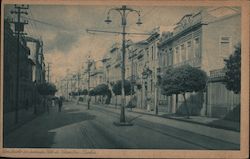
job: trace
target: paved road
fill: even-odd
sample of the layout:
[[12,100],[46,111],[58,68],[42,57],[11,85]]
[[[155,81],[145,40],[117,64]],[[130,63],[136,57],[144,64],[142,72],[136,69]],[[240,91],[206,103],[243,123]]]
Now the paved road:
[[[239,149],[239,145],[227,142],[191,132],[176,128],[157,121],[157,117],[152,117],[148,115],[144,115],[131,112],[127,112],[127,119],[133,122],[134,126],[121,127],[113,125],[113,122],[119,120],[119,110],[117,109],[106,108],[105,106],[97,106],[92,105],[90,110],[86,110],[86,105],[71,103],[64,103],[63,111],[59,113],[55,107],[51,109],[50,114],[46,113],[40,116],[5,136],[4,141],[4,147],[31,148],[95,148],[101,149],[108,148],[121,149],[126,148],[149,149]],[[164,119],[164,122],[170,122],[171,119]]]

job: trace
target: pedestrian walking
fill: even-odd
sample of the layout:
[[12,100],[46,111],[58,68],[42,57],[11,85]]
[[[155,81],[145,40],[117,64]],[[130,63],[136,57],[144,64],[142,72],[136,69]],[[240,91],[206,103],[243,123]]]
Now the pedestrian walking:
[[60,97],[58,103],[58,112],[61,112],[61,110],[63,103],[62,104],[63,100],[62,102],[62,97]]
[[91,101],[91,97],[89,95],[87,100],[88,104],[89,105]]

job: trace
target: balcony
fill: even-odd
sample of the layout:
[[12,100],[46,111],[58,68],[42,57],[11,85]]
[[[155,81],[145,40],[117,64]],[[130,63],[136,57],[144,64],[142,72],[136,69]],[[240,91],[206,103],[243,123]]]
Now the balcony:
[[225,76],[226,70],[227,69],[221,68],[223,69],[218,69],[210,71],[209,81],[223,81]]
[[187,60],[186,60],[176,64],[173,64],[173,67],[177,67],[185,65],[189,65],[193,67],[200,67],[201,65],[201,58],[195,58]]

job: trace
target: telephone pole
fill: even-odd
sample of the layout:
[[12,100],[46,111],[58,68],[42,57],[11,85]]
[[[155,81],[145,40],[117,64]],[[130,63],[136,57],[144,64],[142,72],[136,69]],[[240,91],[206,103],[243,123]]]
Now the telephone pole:
[[88,56],[87,65],[88,78],[87,83],[88,81],[88,88],[87,86],[88,92],[88,99],[87,103],[88,103],[87,109],[90,109],[90,92],[89,94],[90,90],[90,68],[92,64],[92,62],[90,60],[90,56]]
[[16,95],[15,112],[15,122],[17,125],[18,121],[18,110],[19,104],[18,106],[19,100],[19,71],[20,53],[20,48],[19,44],[20,40],[20,35],[27,35],[24,32],[24,25],[29,23],[26,21],[21,22],[21,18],[20,20],[21,14],[29,14],[25,11],[22,10],[26,10],[30,7],[27,5],[15,5],[15,10],[13,10],[12,9],[11,14],[16,14],[17,16],[17,21],[13,21],[10,23],[14,23],[15,27],[15,33],[13,34],[17,35],[17,50],[16,67]]
[[51,63],[48,63],[47,70],[48,71],[47,76],[48,84],[50,81],[50,70],[51,68],[50,67]]
[[78,91],[77,96],[78,94],[77,104],[79,104],[80,94],[80,90],[79,86],[80,82],[80,72],[78,70],[77,75],[77,89]]

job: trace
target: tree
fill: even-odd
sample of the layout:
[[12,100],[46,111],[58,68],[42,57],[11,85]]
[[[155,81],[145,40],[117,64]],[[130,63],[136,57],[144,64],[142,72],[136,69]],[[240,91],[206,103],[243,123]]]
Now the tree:
[[93,89],[89,91],[89,95],[92,96],[96,96],[96,93],[94,89]]
[[235,46],[235,49],[234,54],[230,55],[229,58],[224,60],[225,62],[226,73],[225,74],[225,84],[227,89],[232,91],[237,94],[239,94],[241,89],[240,80],[241,82],[241,48],[240,44],[239,44]]
[[184,99],[184,104],[186,109],[187,117],[189,117],[189,111],[186,100],[185,93],[190,92],[197,92],[205,89],[206,85],[207,77],[206,73],[198,68],[192,67],[189,65],[185,65],[175,68],[170,68],[165,71],[162,78],[161,82],[162,94],[169,96],[173,94],[182,94]]
[[112,95],[110,90],[108,86],[109,85],[104,84],[100,84],[94,88],[94,92],[95,90],[96,95],[100,95],[104,97],[105,96],[107,96],[107,100],[106,100],[105,104],[110,104],[110,100]]
[[[117,95],[121,95],[122,93],[121,84],[121,80],[117,81],[113,86],[112,89],[113,93],[117,96]],[[130,92],[132,91],[132,95],[133,94],[135,93],[134,90],[131,90],[131,84],[130,81],[126,80],[124,82],[124,86],[125,94],[126,96],[131,94]]]
[[80,91],[80,95],[87,95],[88,94],[88,90],[86,89],[84,89]]
[[37,85],[37,89],[39,93],[40,94],[45,96],[46,95],[53,95],[54,96],[57,91],[56,86],[54,84],[50,83],[42,83]]

